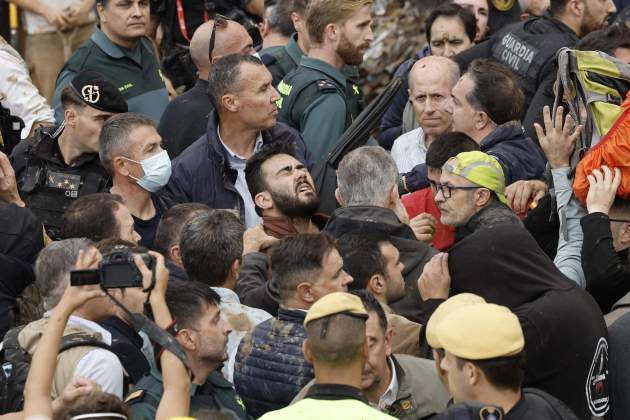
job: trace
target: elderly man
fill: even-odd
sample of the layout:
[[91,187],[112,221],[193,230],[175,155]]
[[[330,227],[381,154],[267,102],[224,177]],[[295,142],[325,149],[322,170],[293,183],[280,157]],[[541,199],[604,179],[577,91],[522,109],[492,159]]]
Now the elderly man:
[[201,202],[212,208],[238,209],[241,218],[249,229],[261,222],[245,178],[246,161],[266,144],[276,140],[291,144],[296,148],[299,161],[308,167],[311,163],[310,155],[298,132],[276,122],[278,93],[271,84],[272,76],[258,58],[247,55],[231,54],[219,60],[214,64],[209,77],[210,97],[215,109],[209,120],[206,136],[200,138],[183,152],[173,163],[173,175],[164,192],[167,197],[176,203],[191,202]]
[[[449,160],[443,167],[436,199],[443,223],[457,228],[456,238],[459,242],[449,253],[436,255],[425,267],[418,285],[423,301],[421,310],[424,315],[430,315],[442,300],[460,293],[472,293],[483,297],[487,302],[507,306],[519,317],[525,338],[526,365],[524,385],[537,387],[562,400],[581,418],[604,415],[609,409],[608,345],[606,327],[601,312],[593,298],[562,274],[506,205],[505,190],[501,166],[495,158],[480,152],[464,152]],[[571,342],[571,358],[555,350],[562,347]],[[571,319],[576,328],[567,328],[566,319]],[[555,366],[556,370],[550,373],[549,366]]]
[[[217,17],[216,21],[212,20],[202,24],[193,34],[190,45],[190,54],[198,72],[198,78],[194,86],[189,90],[172,100],[166,108],[160,120],[158,131],[164,139],[166,149],[173,160],[191,144],[205,133],[209,116],[213,109],[208,93],[208,76],[213,63],[222,57],[229,54],[254,54],[253,41],[243,26],[236,22]],[[208,53],[212,48],[211,57]]]
[[403,134],[394,141],[391,152],[400,173],[410,172],[416,165],[424,163],[427,149],[436,136],[451,130],[453,120],[452,111],[451,90],[460,77],[458,65],[447,57],[431,56],[422,59],[415,63],[409,74],[409,98],[419,128]]

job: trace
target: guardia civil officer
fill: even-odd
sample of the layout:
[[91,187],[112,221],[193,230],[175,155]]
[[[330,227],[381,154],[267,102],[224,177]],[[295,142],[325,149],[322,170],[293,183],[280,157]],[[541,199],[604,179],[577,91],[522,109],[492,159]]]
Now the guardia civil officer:
[[[299,130],[316,160],[320,160],[331,145],[335,143],[359,112],[353,104],[357,104],[348,94],[348,78],[341,70],[347,65],[358,65],[362,63],[364,54],[373,39],[371,27],[371,0],[312,0],[306,9],[306,25],[311,43],[308,55],[303,57],[297,69],[286,76],[277,87],[282,97],[278,103],[279,113],[279,120]],[[358,92],[358,86],[354,85],[353,90]]]
[[92,70],[86,70],[77,74],[62,91],[61,98],[64,114],[64,120],[62,124],[41,129],[32,137],[21,142],[15,148],[11,157],[16,176],[19,193],[25,204],[39,219],[52,239],[58,239],[63,213],[78,197],[93,193],[107,191],[111,183],[110,178],[101,165],[98,156],[100,131],[105,121],[113,114],[127,112],[127,104],[115,86],[99,73]]
[[553,87],[557,72],[557,61],[554,56],[561,47],[574,47],[580,38],[607,25],[608,17],[617,11],[612,0],[550,0],[549,10],[542,16],[506,26],[486,41],[458,55],[455,59],[464,71],[475,58],[491,57],[511,68],[518,77],[526,99],[525,107],[528,111],[523,121],[523,125],[529,136],[535,140],[536,134],[533,128],[533,122],[542,122],[542,110],[545,105],[552,105],[554,96]]

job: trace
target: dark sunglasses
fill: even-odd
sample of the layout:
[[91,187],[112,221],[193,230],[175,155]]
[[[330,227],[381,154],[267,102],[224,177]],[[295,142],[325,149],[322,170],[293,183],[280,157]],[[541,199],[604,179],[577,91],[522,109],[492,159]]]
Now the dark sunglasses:
[[214,23],[209,42],[209,58],[211,62],[213,58],[213,52],[215,45],[216,31],[217,27],[222,29],[227,27],[229,18],[220,14],[215,14],[214,18]]

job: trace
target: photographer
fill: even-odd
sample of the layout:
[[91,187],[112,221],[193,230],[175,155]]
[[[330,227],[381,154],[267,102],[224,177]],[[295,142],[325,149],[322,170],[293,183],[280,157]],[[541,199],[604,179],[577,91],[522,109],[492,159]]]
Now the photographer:
[[[107,288],[107,292],[128,310],[133,313],[144,313],[144,304],[152,298],[163,298],[169,274],[164,264],[164,258],[159,253],[151,252],[147,254],[155,258],[155,285],[152,289],[152,272],[147,267],[140,255],[148,253],[145,248],[137,247],[132,243],[119,240],[106,240],[99,243],[97,247],[104,256],[104,261],[114,255],[133,255],[133,262],[142,275],[141,286],[133,287]],[[126,385],[131,385],[137,382],[150,371],[154,355],[151,346],[144,345],[147,341],[133,328],[128,314],[115,304],[113,310],[113,315],[99,323],[112,334],[111,351],[118,356],[126,373]]]

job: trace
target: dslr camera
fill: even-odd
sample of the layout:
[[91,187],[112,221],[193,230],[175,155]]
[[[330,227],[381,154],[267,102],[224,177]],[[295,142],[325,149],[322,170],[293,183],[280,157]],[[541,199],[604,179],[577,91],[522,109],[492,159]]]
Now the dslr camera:
[[[124,288],[143,288],[142,275],[134,261],[134,254],[127,247],[117,247],[108,254],[104,255],[98,269],[78,270],[71,271],[71,286],[78,286],[100,284],[103,289]],[[149,270],[154,271],[156,262],[154,257],[148,254],[139,254]]]

